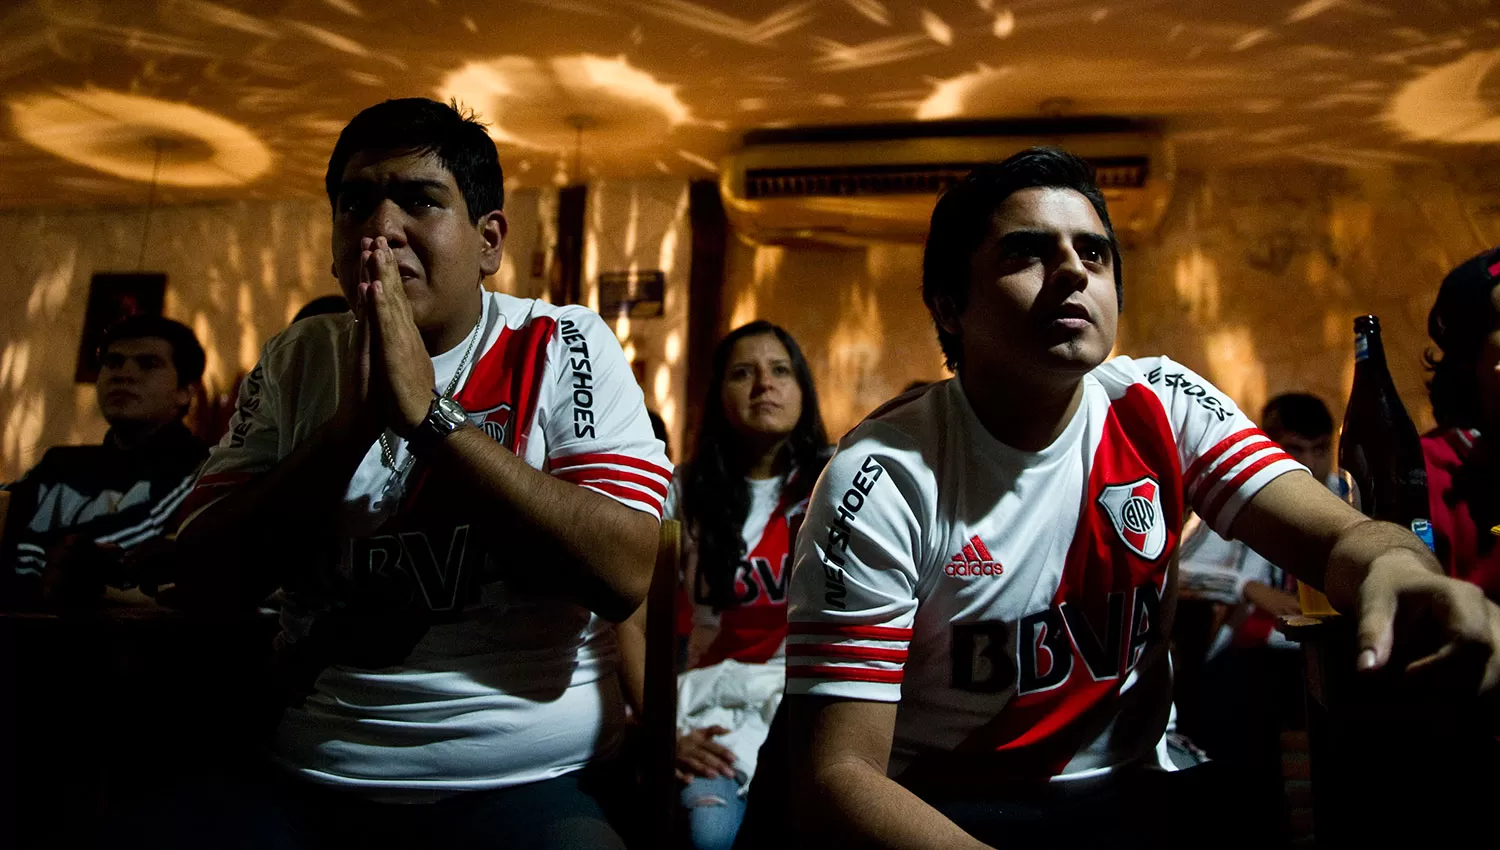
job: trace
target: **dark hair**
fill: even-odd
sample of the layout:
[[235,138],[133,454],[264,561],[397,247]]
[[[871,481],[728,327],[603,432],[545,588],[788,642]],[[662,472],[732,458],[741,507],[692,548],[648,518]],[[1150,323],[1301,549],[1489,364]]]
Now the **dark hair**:
[[738,604],[734,592],[736,568],[746,554],[743,532],[750,498],[741,455],[734,450],[739,437],[728,421],[721,396],[729,358],[737,342],[748,337],[772,335],[786,348],[802,397],[802,414],[784,446],[795,472],[781,498],[788,505],[805,499],[825,462],[828,442],[810,369],[797,343],[783,328],[759,319],[731,331],[716,347],[712,356],[712,370],[693,453],[682,478],[680,514],[696,538],[698,578],[707,585],[709,602],[718,610]]
[[1457,266],[1445,276],[1428,319],[1429,336],[1442,352],[1441,358],[1430,351],[1424,352],[1424,361],[1433,374],[1428,384],[1429,396],[1438,426],[1445,428],[1471,428],[1479,426],[1482,415],[1479,389],[1476,384],[1475,367],[1494,316],[1492,291],[1500,282],[1500,248],[1485,251]]
[[107,328],[102,335],[98,350],[101,356],[114,344],[124,340],[146,338],[157,338],[165,340],[172,348],[172,361],[177,377],[177,386],[181,388],[200,382],[205,366],[205,352],[192,330],[184,324],[161,316],[148,314],[137,314],[123,318]]
[[1271,399],[1263,408],[1260,425],[1265,432],[1289,433],[1310,439],[1333,435],[1333,418],[1323,401],[1314,395],[1303,393],[1286,393]]
[[306,318],[319,315],[349,312],[351,308],[347,299],[341,295],[326,295],[314,299],[302,307],[293,318],[292,325]]
[[452,176],[465,201],[471,222],[477,222],[483,214],[504,208],[503,176],[494,144],[480,121],[472,113],[461,109],[456,102],[451,105],[424,98],[404,98],[385,101],[361,111],[343,129],[330,157],[325,178],[325,186],[331,205],[337,209],[337,192],[348,162],[362,152],[381,152],[393,154],[435,154]]
[[1110,241],[1117,296],[1123,302],[1121,257],[1103,194],[1095,182],[1093,170],[1083,159],[1055,147],[1032,147],[999,162],[979,166],[941,194],[934,208],[923,258],[922,294],[937,330],[938,339],[950,370],[957,372],[962,364],[961,340],[939,325],[935,301],[947,297],[958,311],[967,304],[972,256],[989,234],[995,212],[1013,193],[1030,188],[1057,188],[1074,190],[1085,197],[1097,212]]
[[671,448],[669,436],[665,423],[661,416],[655,411],[648,408],[647,413],[648,419],[651,425],[654,436],[663,443],[664,449],[670,461],[671,458]]

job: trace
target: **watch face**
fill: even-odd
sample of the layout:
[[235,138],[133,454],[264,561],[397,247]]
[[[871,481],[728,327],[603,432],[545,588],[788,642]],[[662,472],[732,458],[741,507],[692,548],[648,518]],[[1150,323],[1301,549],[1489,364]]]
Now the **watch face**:
[[461,425],[468,418],[465,409],[451,398],[441,397],[436,400],[435,407],[440,416],[454,427]]

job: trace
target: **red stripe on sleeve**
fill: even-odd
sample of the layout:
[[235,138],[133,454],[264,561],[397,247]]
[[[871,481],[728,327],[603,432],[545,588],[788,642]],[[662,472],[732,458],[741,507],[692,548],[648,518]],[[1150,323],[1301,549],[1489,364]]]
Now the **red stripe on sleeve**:
[[1224,485],[1223,489],[1208,507],[1204,515],[1205,519],[1209,520],[1211,525],[1216,525],[1214,521],[1226,502],[1236,493],[1241,486],[1255,474],[1269,465],[1282,461],[1289,461],[1295,463],[1295,460],[1283,451],[1278,451],[1251,464],[1242,470]]
[[793,635],[813,635],[834,636],[849,639],[909,641],[913,633],[912,628],[904,628],[881,626],[843,626],[827,623],[815,623],[793,622],[789,624],[789,633]]
[[792,643],[787,645],[785,653],[789,656],[818,656],[840,658],[862,661],[879,661],[897,663],[905,663],[908,657],[908,650],[834,644],[802,644]]
[[788,666],[786,672],[788,678],[802,678],[825,679],[893,684],[901,684],[905,673],[901,670],[878,670],[863,668],[819,665],[817,666]]
[[590,481],[579,485],[617,498],[640,503],[652,506],[659,514],[662,509],[662,500],[647,492],[606,481]]
[[1190,499],[1194,499],[1212,489],[1217,482],[1222,481],[1235,466],[1248,458],[1265,451],[1282,451],[1279,445],[1267,438],[1253,440],[1247,445],[1226,458],[1214,471],[1205,473],[1197,485],[1189,486]]
[[589,467],[591,468],[572,468],[554,474],[557,478],[575,483],[597,480],[611,480],[636,484],[647,488],[658,494],[664,499],[668,492],[668,487],[655,478],[621,470]]
[[1214,463],[1221,455],[1234,445],[1249,437],[1263,433],[1257,428],[1251,427],[1230,435],[1199,456],[1186,470],[1183,478],[1185,486],[1191,487],[1192,483],[1203,470]]
[[577,466],[594,465],[614,465],[631,467],[660,476],[670,482],[673,474],[668,470],[644,460],[628,455],[608,453],[586,453],[570,456],[550,459],[550,468],[554,470]]

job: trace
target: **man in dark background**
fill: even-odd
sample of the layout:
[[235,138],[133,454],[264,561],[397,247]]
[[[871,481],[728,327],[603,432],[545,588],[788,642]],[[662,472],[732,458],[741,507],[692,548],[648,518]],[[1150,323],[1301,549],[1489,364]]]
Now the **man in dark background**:
[[99,597],[106,583],[119,585],[152,584],[170,577],[158,574],[166,562],[162,533],[172,530],[171,518],[207,454],[207,447],[181,423],[204,369],[205,353],[191,329],[178,322],[155,315],[132,315],[107,329],[100,346],[100,371],[96,386],[99,407],[110,428],[101,445],[53,447],[20,479],[4,487],[11,492],[0,578],[5,587],[0,606],[28,606],[40,601],[71,603]]

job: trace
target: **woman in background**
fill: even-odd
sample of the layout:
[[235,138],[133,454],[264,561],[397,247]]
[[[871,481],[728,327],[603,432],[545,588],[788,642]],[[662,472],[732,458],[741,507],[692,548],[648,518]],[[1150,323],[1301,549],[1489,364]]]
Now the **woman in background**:
[[1438,428],[1422,438],[1437,556],[1450,575],[1479,585],[1490,599],[1500,603],[1500,452],[1495,445],[1500,432],[1500,252],[1500,247],[1483,252],[1452,270],[1444,279],[1428,322],[1429,333],[1442,355],[1427,355],[1432,374],[1429,391]]
[[[714,350],[711,381],[691,459],[678,471],[663,515],[684,522],[686,543],[679,609],[692,612],[679,627],[687,636],[685,671],[679,679],[677,768],[694,848],[730,848],[744,813],[744,796],[784,683],[787,585],[791,555],[808,496],[830,450],[810,371],[796,341],[779,326],[757,320],[732,331]],[[621,640],[627,679],[644,680],[644,641],[638,617],[622,625]]]

